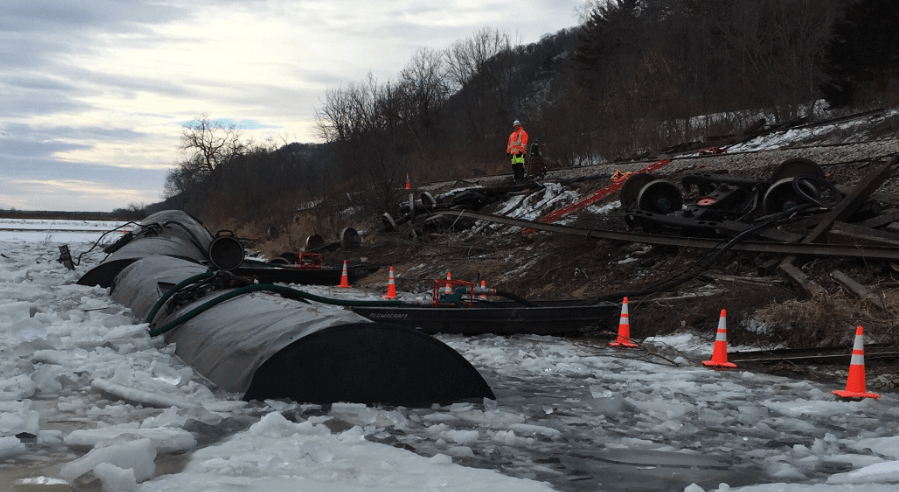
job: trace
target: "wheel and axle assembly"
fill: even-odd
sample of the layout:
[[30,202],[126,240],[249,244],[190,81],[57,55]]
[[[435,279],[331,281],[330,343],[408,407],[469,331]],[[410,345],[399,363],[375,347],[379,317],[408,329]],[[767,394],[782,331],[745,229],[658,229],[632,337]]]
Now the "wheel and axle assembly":
[[682,210],[684,203],[681,191],[678,186],[666,180],[656,179],[643,186],[638,193],[636,200],[636,208],[643,211],[661,214],[668,214]]

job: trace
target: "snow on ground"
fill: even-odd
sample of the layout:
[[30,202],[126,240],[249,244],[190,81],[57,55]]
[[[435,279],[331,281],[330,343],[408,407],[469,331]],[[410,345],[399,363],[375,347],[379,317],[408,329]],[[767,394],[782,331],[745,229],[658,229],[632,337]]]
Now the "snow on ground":
[[899,110],[891,110],[875,116],[853,119],[835,124],[812,124],[774,132],[728,147],[727,151],[731,153],[736,152],[751,152],[777,149],[794,145],[798,142],[809,141],[830,135],[838,128],[842,134],[852,134],[864,138],[865,132],[871,125],[892,117],[899,114]]
[[132,225],[122,227],[123,222],[76,220],[39,220],[0,218],[0,236],[3,240],[50,243],[79,243],[97,241],[98,233],[88,231],[111,232],[104,239],[104,243],[117,239],[121,231],[134,229]]
[[[642,350],[623,352],[560,338],[529,336],[438,337],[471,361],[493,388],[498,400],[419,409],[366,406],[348,403],[322,406],[283,401],[243,402],[235,395],[217,390],[173,355],[173,347],[151,338],[126,309],[112,302],[104,289],[74,284],[103,253],[90,253],[75,273],[56,262],[59,242],[14,240],[0,232],[0,473],[0,491],[29,486],[52,491],[53,483],[94,480],[106,490],[394,491],[429,490],[466,491],[609,490],[878,491],[895,490],[899,483],[899,434],[892,424],[899,415],[899,397],[886,393],[881,400],[841,402],[820,384],[740,371],[718,372],[697,364],[711,354],[711,336],[688,334],[651,341],[666,357],[651,358]],[[352,289],[355,298],[378,298],[383,293]],[[338,295],[336,288],[308,288],[319,295]],[[76,254],[90,245],[68,244]],[[632,323],[639,323],[639,312],[631,312]]]

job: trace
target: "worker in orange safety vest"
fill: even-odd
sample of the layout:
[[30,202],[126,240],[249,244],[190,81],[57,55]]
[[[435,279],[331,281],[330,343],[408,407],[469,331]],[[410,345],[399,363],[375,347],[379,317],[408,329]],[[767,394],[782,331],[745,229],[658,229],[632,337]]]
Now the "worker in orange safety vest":
[[511,163],[513,172],[513,176],[516,182],[524,178],[524,171],[523,166],[525,162],[525,157],[528,139],[528,135],[518,120],[515,120],[513,124],[513,131],[510,135],[507,143],[506,156],[511,158]]

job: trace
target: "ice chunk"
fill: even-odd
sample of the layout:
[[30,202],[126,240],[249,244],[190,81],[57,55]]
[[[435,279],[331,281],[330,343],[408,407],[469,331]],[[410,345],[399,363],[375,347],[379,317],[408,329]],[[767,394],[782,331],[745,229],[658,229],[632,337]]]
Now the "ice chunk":
[[205,401],[201,402],[202,407],[211,412],[223,412],[227,413],[232,412],[236,412],[246,407],[248,403],[244,401],[238,400],[231,401],[227,400],[214,400],[212,401]]
[[256,436],[265,436],[269,435],[275,437],[279,437],[285,434],[290,435],[296,432],[297,424],[290,422],[278,412],[271,412],[250,427],[249,434]]
[[305,441],[300,449],[301,455],[306,455],[316,463],[320,464],[332,461],[333,455],[328,448],[317,441]]
[[513,431],[516,431],[520,434],[539,434],[548,437],[552,439],[559,438],[561,434],[558,430],[552,428],[536,425],[515,423],[509,426]]
[[0,436],[14,436],[22,432],[26,432],[30,434],[37,435],[39,428],[39,424],[40,416],[37,411],[31,409],[31,400],[26,400],[22,401],[0,401]]
[[684,492],[705,492],[703,488],[698,485],[694,483],[691,484],[684,489]]
[[168,408],[173,406],[181,408],[188,408],[196,406],[197,404],[183,398],[173,395],[147,391],[106,380],[100,379],[94,379],[91,383],[91,387],[98,390],[121,398],[126,401],[139,403],[143,405],[164,408]]
[[470,447],[464,446],[453,446],[446,450],[447,454],[453,457],[460,458],[473,458],[475,457],[474,453]]
[[888,461],[867,466],[863,468],[845,473],[840,473],[832,475],[828,478],[827,483],[836,484],[852,484],[894,482],[899,482],[899,461]]
[[882,455],[899,460],[899,436],[893,436],[891,437],[869,438],[855,441],[848,444],[848,448],[857,451],[862,451],[865,449],[870,449],[876,453]]
[[0,401],[22,400],[33,396],[37,388],[37,386],[28,375],[20,374],[8,379],[0,379]]
[[58,430],[40,430],[37,436],[37,444],[42,445],[53,445],[58,444],[62,442],[62,432]]
[[139,440],[148,439],[152,442],[154,449],[162,453],[171,453],[193,449],[198,444],[191,433],[182,429],[170,428],[138,428],[138,423],[132,423],[113,425],[95,429],[81,429],[73,431],[64,439],[65,444],[71,447],[80,448],[95,446],[113,440]]
[[808,478],[795,467],[785,462],[773,462],[768,464],[766,471],[771,476],[778,479],[799,480]]
[[93,472],[101,481],[104,491],[110,492],[119,491],[132,491],[137,489],[137,483],[133,469],[123,469],[109,463],[101,463],[93,469]]
[[440,433],[441,437],[462,445],[471,443],[477,441],[479,434],[479,430],[448,430]]
[[151,361],[150,370],[154,379],[164,382],[171,385],[177,385],[181,382],[182,378],[180,373],[169,365],[158,361],[158,360]]
[[455,413],[462,412],[466,412],[472,410],[473,406],[471,403],[453,403],[450,408],[450,411]]
[[30,317],[30,310],[33,303],[20,301],[15,301],[13,302],[6,302],[0,303],[0,320],[6,318],[10,320],[28,318]]
[[13,332],[18,332],[22,339],[28,341],[45,337],[47,334],[45,325],[40,320],[32,318],[26,318],[13,324]]
[[10,458],[22,454],[27,450],[26,446],[21,443],[18,438],[11,436],[4,437],[0,437],[0,460]]
[[49,492],[62,491],[70,491],[71,488],[67,482],[62,479],[42,476],[17,479],[13,483],[12,490],[17,491],[37,490]]
[[445,424],[436,424],[427,427],[426,431],[429,435],[434,436],[438,436],[445,431],[450,428]]
[[441,453],[439,453],[429,458],[429,462],[433,464],[452,464],[452,457]]
[[150,439],[140,439],[135,441],[119,444],[112,444],[106,447],[96,447],[84,456],[63,466],[60,472],[60,477],[71,482],[83,474],[95,469],[99,464],[108,463],[122,469],[132,469],[134,478],[138,483],[153,477],[155,473],[155,463],[156,451]]
[[32,381],[36,384],[36,388],[43,396],[56,395],[62,389],[62,385],[58,380],[60,375],[60,371],[58,367],[51,365],[42,364],[31,376]]

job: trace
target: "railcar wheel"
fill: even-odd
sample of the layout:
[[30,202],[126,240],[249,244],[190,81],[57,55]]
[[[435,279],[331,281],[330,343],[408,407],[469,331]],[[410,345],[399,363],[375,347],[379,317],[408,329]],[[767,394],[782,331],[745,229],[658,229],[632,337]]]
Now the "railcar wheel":
[[640,191],[643,187],[656,179],[655,177],[648,173],[643,173],[630,176],[624,183],[619,193],[619,198],[622,208],[630,208],[636,201]]
[[[767,215],[782,212],[803,204],[810,203],[806,195],[814,200],[818,199],[818,189],[807,180],[801,178],[803,177],[787,177],[779,180],[770,186],[765,194],[762,202],[764,213]],[[794,180],[804,193],[797,193],[794,187]]]
[[640,210],[650,212],[662,214],[667,214],[679,211],[683,208],[684,203],[681,191],[675,184],[665,180],[657,179],[642,187],[639,192],[636,202],[636,208]]
[[787,160],[780,164],[773,174],[771,179],[771,183],[776,183],[785,178],[791,178],[799,176],[810,176],[821,179],[825,178],[824,171],[814,161],[803,158],[793,158]]

